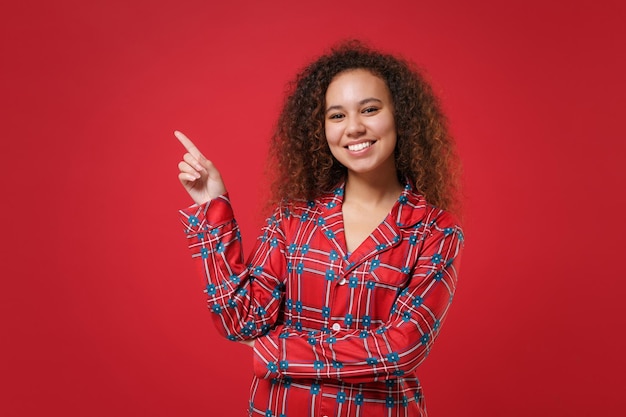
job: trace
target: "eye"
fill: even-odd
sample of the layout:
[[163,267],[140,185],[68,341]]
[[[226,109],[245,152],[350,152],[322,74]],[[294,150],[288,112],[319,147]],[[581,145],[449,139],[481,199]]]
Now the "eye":
[[367,107],[361,111],[363,112],[361,113],[367,114],[374,113],[378,111],[379,109],[378,107],[370,106],[371,107]]
[[336,113],[329,115],[328,119],[338,120],[344,117],[344,115],[340,113]]

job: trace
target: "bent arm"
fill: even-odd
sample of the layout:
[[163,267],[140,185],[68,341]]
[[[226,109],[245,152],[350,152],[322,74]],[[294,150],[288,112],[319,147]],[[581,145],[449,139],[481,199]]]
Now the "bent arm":
[[278,327],[265,336],[258,339],[255,344],[254,370],[258,377],[267,378],[281,377],[302,378],[329,378],[353,383],[386,380],[412,374],[429,352],[447,314],[455,291],[463,241],[462,232],[449,215],[443,214],[431,228],[431,234],[426,238],[412,273],[409,285],[399,293],[388,320],[377,328],[369,330],[340,330],[325,334],[308,334],[283,326]]
[[[244,259],[239,228],[234,217],[228,194],[223,194],[207,203],[180,210],[180,214],[194,262],[200,275],[206,284],[206,292],[208,299],[208,305],[213,314],[213,320],[219,332],[230,340],[237,341],[251,339],[267,333],[277,320],[284,291],[283,279],[285,272],[284,241],[280,226],[280,211],[271,217],[263,230],[263,235],[257,242],[250,264],[245,264]],[[255,267],[249,265],[264,265]]]

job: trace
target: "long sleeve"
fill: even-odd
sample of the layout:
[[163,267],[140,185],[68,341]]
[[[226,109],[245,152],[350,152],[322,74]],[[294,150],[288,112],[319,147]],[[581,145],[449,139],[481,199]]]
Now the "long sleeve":
[[180,211],[180,217],[185,229],[189,248],[198,271],[205,280],[209,307],[213,314],[214,323],[220,332],[230,340],[242,340],[257,337],[268,332],[275,323],[280,314],[280,307],[284,292],[285,263],[284,248],[284,236],[281,230],[281,215],[279,209],[267,222],[253,252],[249,264],[244,262],[240,234],[227,193],[203,205],[195,205]]
[[[310,332],[302,331],[286,326],[279,326],[255,342],[254,370],[258,378],[284,378],[333,379],[353,383],[387,380],[410,375],[428,354],[446,316],[456,288],[458,271],[463,243],[463,233],[449,213],[443,213],[429,223],[428,232],[423,234],[419,253],[411,270],[407,285],[399,289],[387,320],[375,327],[356,329],[333,327],[332,331]],[[416,235],[409,235],[405,239],[414,243]]]

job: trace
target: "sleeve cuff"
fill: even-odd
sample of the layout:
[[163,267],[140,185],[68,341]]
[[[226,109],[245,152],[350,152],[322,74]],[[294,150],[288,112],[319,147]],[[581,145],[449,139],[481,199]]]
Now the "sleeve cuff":
[[264,336],[257,338],[254,345],[253,370],[257,377],[265,379],[279,377],[281,372],[280,349],[281,338],[280,337],[281,332],[274,330]]
[[201,205],[195,204],[179,211],[181,221],[185,226],[187,231],[195,231],[211,229],[234,220],[234,215],[228,193],[225,193]]

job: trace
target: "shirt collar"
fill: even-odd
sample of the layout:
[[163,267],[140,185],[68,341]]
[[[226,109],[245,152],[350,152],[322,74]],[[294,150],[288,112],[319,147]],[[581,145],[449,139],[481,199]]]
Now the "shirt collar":
[[[425,216],[428,203],[422,195],[414,191],[413,187],[408,181],[401,194],[389,213],[394,221],[396,226],[400,228],[408,228],[413,227],[421,221]],[[343,200],[345,189],[345,181],[337,185],[332,191],[321,196],[317,199],[316,204],[321,211],[321,215],[326,219],[340,212]]]

